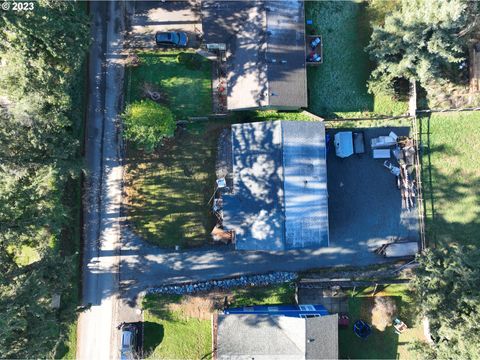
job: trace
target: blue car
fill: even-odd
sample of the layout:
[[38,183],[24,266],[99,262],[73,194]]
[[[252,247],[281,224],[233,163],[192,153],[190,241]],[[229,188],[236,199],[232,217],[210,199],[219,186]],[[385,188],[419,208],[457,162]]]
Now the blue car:
[[188,35],[184,32],[157,32],[155,36],[156,44],[161,47],[186,47],[188,43]]

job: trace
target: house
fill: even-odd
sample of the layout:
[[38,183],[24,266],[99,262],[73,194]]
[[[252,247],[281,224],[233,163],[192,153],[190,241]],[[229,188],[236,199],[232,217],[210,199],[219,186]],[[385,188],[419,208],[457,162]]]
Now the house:
[[285,0],[283,1],[202,1],[202,26],[205,41],[208,49],[222,49],[225,56],[227,73],[227,110],[265,109],[294,110],[307,106],[306,54],[305,43],[305,21],[303,0]]
[[216,359],[302,359],[338,359],[338,314],[318,317],[301,318],[293,317],[256,314],[220,314],[214,324],[214,353]]
[[230,185],[229,192],[223,194],[223,226],[225,230],[234,232],[236,250],[249,250],[281,251],[285,250],[312,247],[323,247],[329,245],[327,179],[325,129],[323,122],[281,121],[268,121],[253,123],[235,124],[231,126],[231,168],[227,178]]

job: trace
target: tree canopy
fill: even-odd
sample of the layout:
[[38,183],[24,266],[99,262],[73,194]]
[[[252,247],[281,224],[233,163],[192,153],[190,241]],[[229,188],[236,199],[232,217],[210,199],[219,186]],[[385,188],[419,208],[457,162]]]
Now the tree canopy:
[[465,38],[460,35],[467,28],[478,14],[478,3],[461,0],[402,0],[398,6],[392,7],[392,12],[386,15],[383,23],[376,20],[370,42],[366,49],[369,53],[376,66],[371,75],[369,86],[371,92],[393,94],[395,81],[402,79],[419,81],[422,86],[426,87],[431,82],[440,81],[446,77],[445,69],[464,60],[465,50]]
[[[67,334],[62,329],[62,319],[69,316],[64,309],[58,311],[50,307],[52,295],[59,293],[64,300],[70,296],[76,265],[74,252],[68,254],[59,246],[60,242],[71,243],[75,241],[70,231],[76,205],[65,201],[70,196],[68,184],[79,175],[81,167],[78,130],[81,126],[82,110],[78,108],[78,79],[89,43],[89,20],[79,3],[53,0],[36,1],[34,11],[0,11],[0,358],[53,358],[59,345]],[[16,262],[16,252],[25,247],[33,248],[39,256],[33,263],[22,264]]]
[[176,125],[173,114],[167,107],[162,106],[151,100],[141,100],[133,103],[127,106],[124,116],[125,128],[124,135],[127,140],[131,141],[137,146],[143,148],[148,151],[152,151],[157,146],[161,143],[164,138],[173,136]]
[[434,345],[418,344],[423,357],[427,357],[431,359],[459,359],[480,358],[478,343],[480,336],[480,250],[475,247],[465,248],[454,246],[439,250],[427,250],[425,254],[418,259],[420,264],[413,282],[417,303],[421,314],[427,316],[430,322]]

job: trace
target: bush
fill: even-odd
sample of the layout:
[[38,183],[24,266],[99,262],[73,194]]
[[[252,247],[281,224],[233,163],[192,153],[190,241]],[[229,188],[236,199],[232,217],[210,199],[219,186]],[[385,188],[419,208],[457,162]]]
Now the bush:
[[177,57],[177,61],[181,64],[185,65],[188,69],[193,70],[200,70],[204,63],[204,59],[199,55],[194,53],[187,53],[181,52]]
[[155,147],[161,144],[162,140],[166,137],[172,137],[176,126],[174,117],[171,111],[167,108],[158,104],[151,100],[146,100],[142,101],[138,101],[128,105],[123,117],[125,124],[124,136],[126,140],[132,141],[135,145],[148,151],[152,151]]

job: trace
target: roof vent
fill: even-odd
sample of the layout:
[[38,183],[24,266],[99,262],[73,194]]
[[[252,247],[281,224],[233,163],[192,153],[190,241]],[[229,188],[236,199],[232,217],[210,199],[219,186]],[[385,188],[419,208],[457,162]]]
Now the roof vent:
[[281,64],[287,64],[287,60],[281,60],[281,62],[280,60]]

